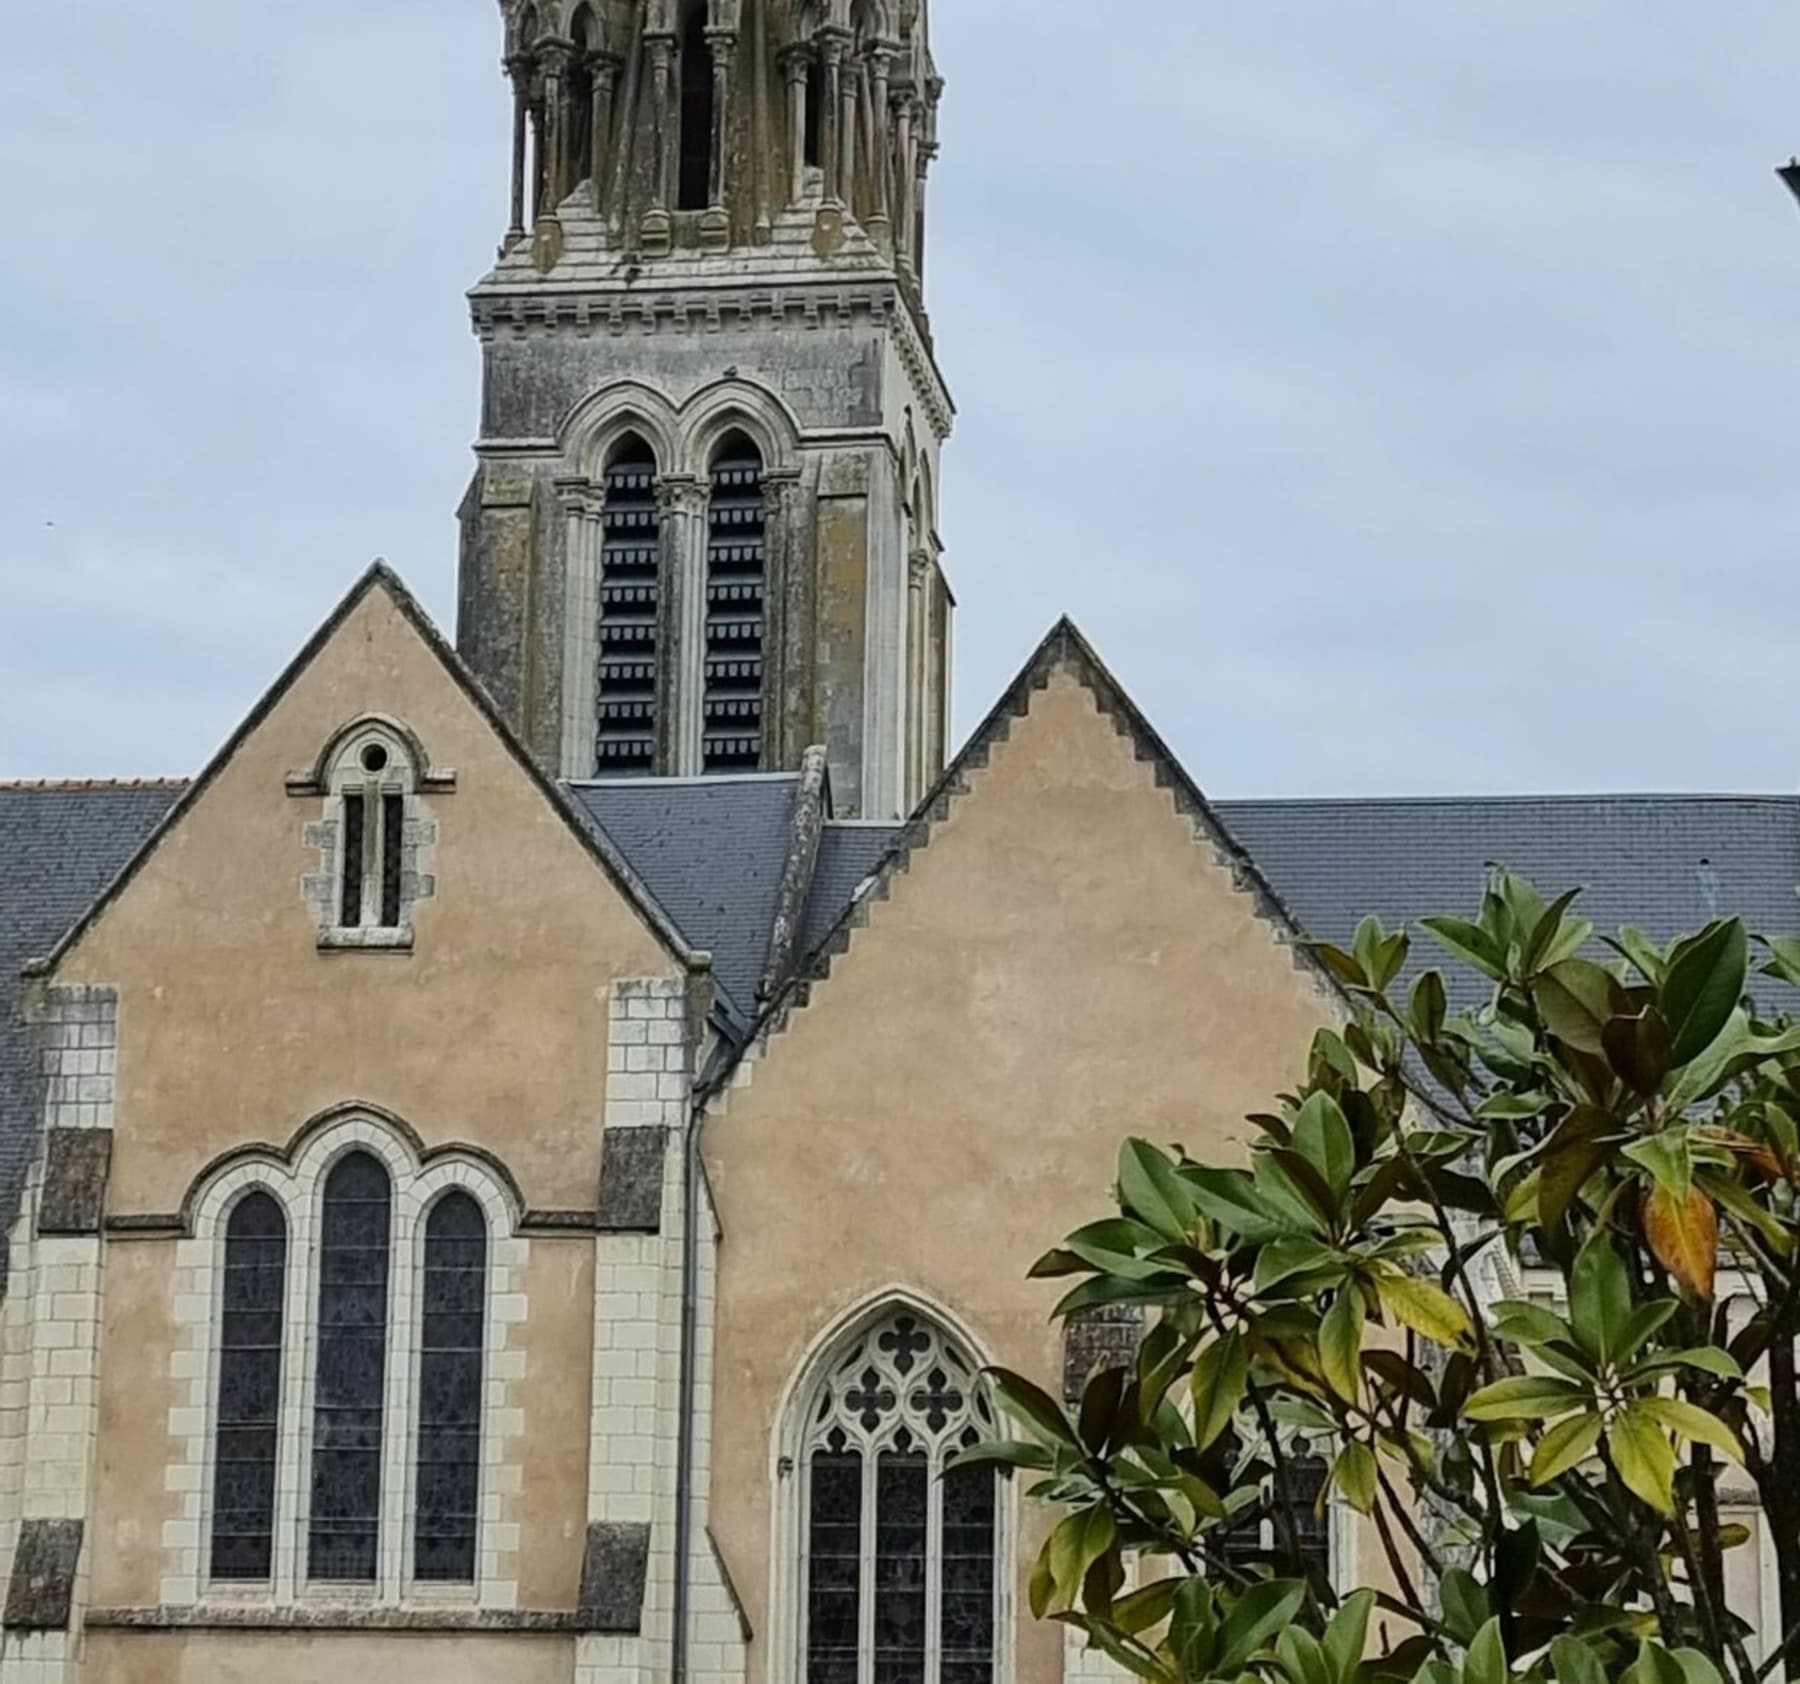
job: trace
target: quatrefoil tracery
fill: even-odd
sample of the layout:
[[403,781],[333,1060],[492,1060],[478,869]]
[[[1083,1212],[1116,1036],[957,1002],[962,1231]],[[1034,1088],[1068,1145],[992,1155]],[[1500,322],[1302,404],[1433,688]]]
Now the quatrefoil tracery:
[[901,1312],[876,1325],[837,1361],[823,1386],[809,1436],[808,1449],[925,1452],[958,1448],[994,1434],[996,1423],[975,1363],[941,1331],[911,1312]]

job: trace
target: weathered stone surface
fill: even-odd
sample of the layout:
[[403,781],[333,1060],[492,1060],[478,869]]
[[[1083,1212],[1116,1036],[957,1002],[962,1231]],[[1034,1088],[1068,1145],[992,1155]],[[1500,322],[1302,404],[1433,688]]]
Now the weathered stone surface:
[[1071,1319],[1065,1328],[1063,1381],[1065,1400],[1072,1404],[1078,1402],[1095,1373],[1133,1361],[1143,1332],[1142,1314],[1137,1308],[1113,1306],[1092,1311]]
[[46,1135],[45,1173],[38,1211],[38,1232],[42,1235],[86,1235],[99,1233],[104,1219],[107,1186],[111,1167],[113,1134],[110,1129],[52,1128]]
[[27,1519],[21,1525],[4,1614],[6,1630],[36,1632],[66,1630],[69,1624],[75,1581],[84,1533],[83,1521]]
[[659,1127],[614,1127],[607,1128],[604,1138],[597,1227],[601,1232],[654,1234],[660,1231],[667,1131]]
[[641,1629],[651,1532],[649,1524],[602,1522],[589,1525],[578,1615],[579,1628],[590,1632],[623,1635],[637,1634]]

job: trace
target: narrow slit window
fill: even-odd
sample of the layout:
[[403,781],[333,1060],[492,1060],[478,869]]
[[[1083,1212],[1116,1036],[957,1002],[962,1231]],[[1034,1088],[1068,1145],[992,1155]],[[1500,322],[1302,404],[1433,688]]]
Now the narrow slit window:
[[753,442],[735,432],[722,443],[712,468],[709,529],[704,708],[704,765],[707,772],[756,771],[763,760],[765,614],[767,589],[767,502],[763,459]]
[[378,1571],[385,1401],[392,1192],[387,1170],[370,1154],[352,1151],[335,1165],[325,1182],[319,1252],[318,1326],[312,1449],[308,1576],[315,1581],[373,1583]]
[[276,1478],[278,1459],[288,1232],[282,1207],[267,1193],[255,1192],[242,1199],[232,1212],[225,1233],[218,1376],[217,1426],[214,1453],[210,1577],[220,1583],[266,1583],[272,1575]]
[[483,1364],[487,1278],[487,1231],[483,1212],[474,1198],[459,1192],[446,1195],[432,1210],[426,1226],[422,1303],[419,1433],[415,1506],[414,1577],[423,1582],[472,1583],[476,1577],[480,1500]]
[[401,925],[404,851],[405,801],[400,793],[384,793],[381,799],[382,819],[381,875],[381,924],[383,928],[396,929]]
[[680,143],[678,209],[699,211],[709,207],[715,119],[713,55],[707,37],[707,0],[687,0],[680,43]]
[[600,593],[598,700],[596,759],[599,776],[644,776],[655,769],[659,690],[661,523],[657,495],[657,465],[649,446],[635,436],[626,440],[612,458],[606,477]]
[[359,928],[363,920],[363,890],[366,867],[366,802],[360,789],[345,794],[343,817],[341,923],[345,928]]

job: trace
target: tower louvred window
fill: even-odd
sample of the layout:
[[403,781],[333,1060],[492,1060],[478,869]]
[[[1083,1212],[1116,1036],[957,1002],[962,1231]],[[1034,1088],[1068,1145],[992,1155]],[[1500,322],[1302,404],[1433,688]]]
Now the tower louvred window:
[[710,772],[757,770],[763,758],[763,670],[767,573],[767,504],[763,460],[753,443],[736,433],[722,444],[712,469],[709,523],[704,719],[704,768]]
[[648,445],[634,436],[618,448],[607,470],[600,590],[597,770],[601,776],[646,775],[654,771],[657,735],[661,533],[656,461]]

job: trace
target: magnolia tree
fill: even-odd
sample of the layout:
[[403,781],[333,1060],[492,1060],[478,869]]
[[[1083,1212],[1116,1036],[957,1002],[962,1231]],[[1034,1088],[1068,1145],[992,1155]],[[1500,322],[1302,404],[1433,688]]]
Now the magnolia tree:
[[[1033,1614],[1067,1622],[1129,1672],[1161,1684],[1247,1679],[1263,1684],[1368,1684],[1388,1676],[1435,1684],[1718,1684],[1800,1677],[1800,1399],[1793,1360],[1800,1327],[1800,1031],[1760,1019],[1748,1001],[1752,963],[1783,983],[1800,983],[1800,941],[1752,941],[1739,921],[1720,922],[1664,951],[1630,930],[1600,948],[1572,905],[1502,873],[1475,918],[1423,921],[1459,971],[1479,974],[1482,1007],[1452,1012],[1443,971],[1401,986],[1410,940],[1367,921],[1349,950],[1315,950],[1353,1004],[1347,1028],[1317,1035],[1302,1086],[1261,1117],[1247,1167],[1223,1167],[1133,1139],[1120,1152],[1116,1214],[1078,1230],[1036,1264],[1036,1275],[1072,1278],[1058,1317],[1140,1306],[1146,1326],[1134,1362],[1095,1375],[1074,1416],[1022,1377],[998,1370],[993,1383],[1018,1436],[970,1454],[1032,1475],[1029,1494],[1061,1511],[1030,1581]],[[1351,1512],[1378,1570],[1344,1593],[1308,1546],[1329,1503]],[[1758,1579],[1733,1558],[1751,1543],[1745,1510],[1760,1507],[1778,1562],[1779,1605],[1753,1625],[1729,1587]],[[1325,1486],[1298,1478],[1301,1454],[1327,1459]]]

